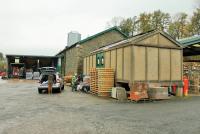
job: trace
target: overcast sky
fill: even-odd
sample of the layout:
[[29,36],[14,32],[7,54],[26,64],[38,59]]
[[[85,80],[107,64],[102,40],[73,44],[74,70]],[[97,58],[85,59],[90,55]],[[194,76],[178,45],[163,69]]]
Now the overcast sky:
[[175,14],[179,12],[185,12],[191,15],[195,6],[195,0],[0,0],[0,52],[7,54],[49,55],[54,55],[65,47],[67,43],[67,33],[73,30],[77,31],[82,34],[82,38],[92,35],[106,29],[106,22],[107,22],[116,16],[127,17],[132,17],[137,15],[143,12],[151,12],[160,9],[165,12],[169,12],[171,14]]

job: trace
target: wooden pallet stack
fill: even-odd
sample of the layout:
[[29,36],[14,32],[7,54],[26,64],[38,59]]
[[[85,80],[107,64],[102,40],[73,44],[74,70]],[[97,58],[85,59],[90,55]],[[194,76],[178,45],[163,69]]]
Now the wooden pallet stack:
[[90,71],[91,83],[90,88],[91,86],[91,91],[94,95],[94,93],[98,95],[99,96],[107,97],[111,96],[111,90],[114,85],[114,70],[110,68],[99,68],[97,69],[91,69]]
[[97,69],[98,71],[98,96],[104,96],[106,97],[111,96],[111,90],[114,85],[114,70],[110,68],[101,68]]
[[91,68],[90,71],[90,93],[95,94],[95,95],[98,94],[98,90],[97,79],[98,78],[97,75],[97,70],[95,68]]

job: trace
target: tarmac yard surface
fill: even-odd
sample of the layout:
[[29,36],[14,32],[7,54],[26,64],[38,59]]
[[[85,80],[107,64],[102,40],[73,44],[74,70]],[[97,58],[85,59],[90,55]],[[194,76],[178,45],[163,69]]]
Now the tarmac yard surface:
[[130,134],[200,134],[200,97],[189,97],[181,99],[174,99],[165,101],[147,102],[145,103],[119,102],[113,99],[106,99],[87,94],[76,92],[75,93],[71,92],[70,88],[66,87],[64,93],[51,95],[45,94],[38,94],[37,89],[37,82],[35,81],[12,80],[4,81],[0,80],[0,134]]

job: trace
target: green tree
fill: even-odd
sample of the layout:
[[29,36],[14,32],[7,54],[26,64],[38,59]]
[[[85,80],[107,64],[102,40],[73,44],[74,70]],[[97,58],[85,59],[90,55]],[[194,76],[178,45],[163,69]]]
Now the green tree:
[[133,35],[133,33],[137,32],[137,26],[138,20],[137,22],[137,17],[136,16],[132,18],[123,19],[121,22],[119,27],[123,33],[124,32],[126,35],[131,35],[129,34]]
[[141,13],[139,16],[139,23],[138,32],[145,32],[151,30],[152,30],[151,24],[151,20],[152,14],[148,13]]
[[170,35],[176,39],[180,39],[181,38],[186,37],[188,36],[187,27],[188,23],[187,18],[187,14],[185,13],[180,13],[178,14],[177,14],[169,25],[169,26],[168,30],[167,30]]
[[3,60],[3,53],[0,52],[0,60]]
[[194,35],[194,31],[193,26],[191,22],[187,23],[187,25],[185,27],[185,36],[193,36]]
[[175,39],[179,38],[179,34],[180,32],[178,26],[179,25],[178,22],[173,22],[169,24],[169,27],[167,31],[171,36]]
[[165,13],[160,11],[162,10],[157,10],[158,11],[154,11],[152,14],[151,23],[152,26],[151,26],[153,29],[166,30],[168,27],[170,21],[170,17],[169,13]]
[[151,13],[145,13],[147,12],[142,13],[138,16],[132,17],[134,18],[129,18],[115,17],[109,22],[107,24],[108,27],[117,26],[122,30],[125,34],[130,35],[130,33],[135,34],[148,31],[150,30],[157,29],[167,31],[173,38],[178,39],[190,36],[197,34],[200,35],[200,0],[198,8],[196,8],[191,17],[189,16],[185,13],[184,12],[176,14],[175,16],[171,17],[169,13],[162,12],[161,10],[158,10]]
[[193,34],[197,34],[200,35],[200,8],[197,8],[193,13],[193,15],[191,19],[191,23],[192,29]]
[[180,30],[180,37],[186,37],[187,35],[187,31],[186,33],[187,29],[186,28],[188,23],[187,20],[187,16],[189,16],[185,13],[180,13],[178,17],[179,24]]
[[5,64],[5,60],[2,53],[0,51],[0,71],[5,71],[5,67],[4,69],[6,62]]

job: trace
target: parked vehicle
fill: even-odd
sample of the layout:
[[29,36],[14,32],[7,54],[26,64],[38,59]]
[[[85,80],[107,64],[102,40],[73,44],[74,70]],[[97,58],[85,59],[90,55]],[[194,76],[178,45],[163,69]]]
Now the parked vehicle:
[[40,75],[39,81],[40,85],[38,87],[38,92],[39,94],[44,92],[48,92],[48,77],[49,75],[53,75],[54,79],[53,80],[52,91],[53,93],[58,92],[60,93],[63,89],[64,91],[64,84],[63,80],[60,76],[59,73],[57,73],[55,68],[51,67],[44,67],[40,69],[41,74]]

